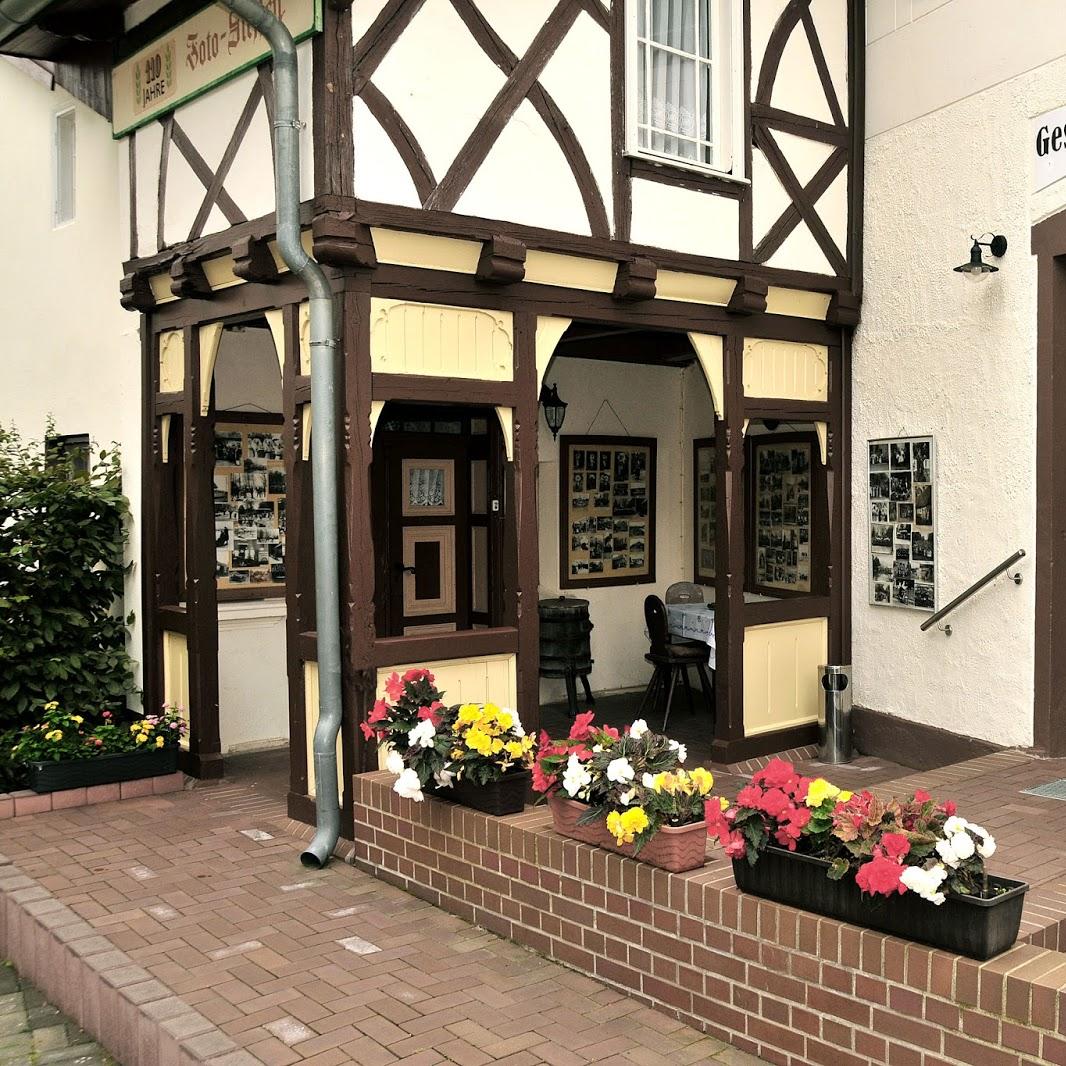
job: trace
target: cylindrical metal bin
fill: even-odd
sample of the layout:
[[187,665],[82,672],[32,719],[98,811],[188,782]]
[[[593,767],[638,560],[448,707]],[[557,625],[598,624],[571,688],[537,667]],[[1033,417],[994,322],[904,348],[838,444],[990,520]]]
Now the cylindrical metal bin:
[[851,678],[851,665],[828,665],[821,667],[822,706],[819,715],[820,760],[832,764],[848,763],[852,757],[851,717],[852,703]]

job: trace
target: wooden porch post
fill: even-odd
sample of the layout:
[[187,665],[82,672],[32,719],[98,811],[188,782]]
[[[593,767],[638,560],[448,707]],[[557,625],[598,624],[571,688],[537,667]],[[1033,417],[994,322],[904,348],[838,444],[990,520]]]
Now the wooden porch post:
[[190,722],[189,755],[191,773],[202,778],[219,778],[223,773],[219,729],[217,599],[215,569],[213,485],[214,464],[212,415],[202,416],[200,406],[199,327],[187,326],[184,330],[185,369],[184,405],[186,609],[189,666]]
[[519,311],[514,317],[515,382],[518,387],[518,401],[514,421],[514,475],[515,525],[517,545],[517,627],[518,631],[517,680],[518,713],[526,731],[532,733],[539,729],[539,624],[538,609],[539,563],[537,492],[538,432],[538,378],[536,364],[536,315]]
[[744,482],[745,472],[743,371],[743,337],[730,335],[724,338],[725,388],[725,418],[717,423],[716,459],[721,518],[718,525],[717,566],[715,610],[716,660],[716,727],[712,750],[716,758],[730,762],[729,745],[744,737],[744,679],[743,675],[745,554],[746,524]]

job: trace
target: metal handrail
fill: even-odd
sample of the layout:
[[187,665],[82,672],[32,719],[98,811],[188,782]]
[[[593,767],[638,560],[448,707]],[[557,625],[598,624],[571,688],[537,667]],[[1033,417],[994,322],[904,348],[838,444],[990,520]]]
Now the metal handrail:
[[[1019,549],[1014,553],[944,607],[935,613],[920,625],[921,632],[925,632],[998,576],[1027,555],[1024,549]],[[1016,585],[1021,583],[1021,574],[1009,575]],[[950,625],[944,628],[945,632],[950,636],[951,630]]]

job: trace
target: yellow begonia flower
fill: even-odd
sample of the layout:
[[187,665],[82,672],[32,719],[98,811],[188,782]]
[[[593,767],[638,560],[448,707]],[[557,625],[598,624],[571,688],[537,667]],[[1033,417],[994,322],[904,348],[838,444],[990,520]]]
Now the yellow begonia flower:
[[138,745],[146,742],[147,738],[142,732],[136,736],[135,741]]
[[454,748],[450,753],[450,758],[454,760],[460,759],[464,756],[465,752],[460,748]]
[[58,741],[62,739],[63,735],[62,730],[55,729],[45,734],[45,739],[51,741]]
[[79,725],[83,723],[84,720],[82,716],[76,715],[72,716],[72,720]]
[[719,802],[721,810],[724,812],[729,808],[729,802],[727,798],[723,796],[724,797],[719,797]]
[[461,706],[458,715],[458,724],[471,724],[478,721],[481,716],[480,708],[475,704],[466,704]]
[[44,710],[49,711],[56,709],[59,705],[58,701],[50,701],[44,705]]
[[525,750],[521,742],[510,741],[505,745],[508,755],[515,759],[520,758]]
[[497,721],[501,729],[505,731],[511,729],[514,723],[513,715],[505,711],[497,714]]
[[853,792],[844,790],[841,790],[836,798],[838,803],[847,803],[853,796]]
[[131,733],[134,733],[138,731],[139,727],[138,723],[132,723],[129,728]]
[[649,825],[649,820],[643,808],[638,806],[629,808],[622,813],[612,812],[607,816],[607,827],[619,844],[628,844],[633,843],[635,837]]
[[156,747],[161,748],[164,743],[164,739],[161,735],[156,738]]
[[689,775],[696,788],[701,796],[705,795],[712,789],[714,782],[713,776],[707,769],[700,767],[696,767],[691,771]]
[[825,800],[837,798],[840,794],[840,790],[823,778],[816,778],[810,782],[805,802],[807,806],[813,808],[821,806]]

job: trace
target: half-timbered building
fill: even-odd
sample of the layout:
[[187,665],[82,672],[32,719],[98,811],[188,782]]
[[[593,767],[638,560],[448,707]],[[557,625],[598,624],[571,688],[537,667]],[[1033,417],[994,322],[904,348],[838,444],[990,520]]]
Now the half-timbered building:
[[[344,674],[341,755],[347,774],[377,761],[357,729],[390,671],[428,664],[451,699],[490,699],[517,707],[529,729],[560,683],[538,677],[538,600],[563,594],[589,600],[595,691],[646,685],[643,597],[679,580],[701,584],[714,604],[715,692],[705,725],[725,761],[806,744],[815,736],[821,664],[850,661],[850,343],[859,314],[862,272],[863,8],[852,0],[288,0],[275,6],[300,43],[303,243],[329,273],[339,315]],[[310,452],[315,446],[306,289],[286,269],[274,245],[273,90],[266,44],[219,6],[60,2],[2,43],[5,50],[107,66],[122,170],[123,306],[140,316],[143,496],[139,518],[145,701],[189,708],[188,771],[217,777],[227,750],[284,738],[291,748],[290,813],[310,821],[316,784],[308,749],[318,713]],[[546,385],[569,404],[559,440],[546,427],[538,403]]]

